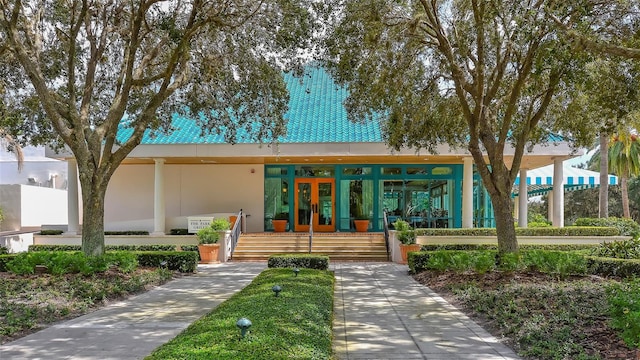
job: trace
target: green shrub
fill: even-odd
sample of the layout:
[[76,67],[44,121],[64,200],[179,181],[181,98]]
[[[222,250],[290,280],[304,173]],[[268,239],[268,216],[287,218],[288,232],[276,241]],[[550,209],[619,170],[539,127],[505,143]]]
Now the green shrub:
[[552,225],[547,222],[529,222],[528,225],[529,228],[542,228],[551,227]]
[[403,244],[405,245],[409,245],[416,244],[416,234],[414,230],[402,230],[397,233],[398,240]]
[[188,235],[188,229],[184,228],[175,228],[170,230],[170,235]]
[[5,246],[0,246],[0,255],[4,255],[9,253],[8,248],[4,247]]
[[[331,272],[307,269],[303,269],[298,277],[294,277],[289,269],[268,269],[261,273],[246,287],[218,306],[213,311],[196,321],[175,338],[154,351],[147,359],[214,359],[219,360],[234,359],[332,359],[332,332],[334,279]],[[241,338],[236,322],[243,317],[250,319],[253,325],[246,334],[245,338]],[[275,297],[271,289],[276,283],[283,288],[279,296]]]
[[268,260],[268,268],[305,268],[321,270],[327,270],[329,267],[329,257],[325,255],[309,254],[282,254],[278,255],[271,255]]
[[186,245],[179,245],[180,250],[183,251],[193,251],[198,252],[198,245],[190,245],[184,244]]
[[15,258],[19,254],[3,254],[5,255],[0,255],[0,272],[6,272],[8,271],[7,264]]
[[41,230],[39,234],[42,235],[61,235],[63,232],[63,230]]
[[587,262],[585,257],[581,255],[569,252],[541,250],[530,250],[522,252],[522,260],[528,269],[558,276],[564,278],[570,275],[587,273]]
[[625,278],[637,276],[640,276],[640,260],[630,259],[620,259],[605,257],[586,256],[588,273],[605,277],[618,277]]
[[141,235],[139,236],[149,235],[149,231],[138,231],[130,230],[127,230],[123,231],[105,231],[104,234],[107,235],[137,235],[135,236]]
[[[176,245],[166,244],[151,244],[149,245],[106,245],[105,248],[106,251],[176,251]],[[81,251],[81,245],[57,245],[48,244],[44,245],[29,245],[29,252],[36,251]],[[197,252],[197,245],[196,250]]]
[[617,228],[622,236],[629,236],[636,237],[640,235],[640,225],[631,219],[612,217],[607,218],[580,218],[576,219],[575,226],[609,227],[613,227]]
[[[531,214],[531,216],[528,216],[527,221],[528,219],[528,226],[535,227],[530,224],[545,224],[549,226],[551,225],[551,222],[544,215],[535,213],[537,214]],[[539,226],[542,227],[546,227],[544,226]]]
[[616,258],[621,259],[640,259],[640,236],[639,238],[624,240],[618,240],[610,242],[604,242],[592,250],[591,255],[595,256]]
[[74,273],[91,274],[97,272],[103,272],[112,266],[119,268],[122,272],[132,272],[137,266],[136,255],[128,252],[108,253],[101,257],[88,257],[82,253],[78,252],[72,252],[55,251],[51,252],[27,252],[18,254],[13,260],[7,263],[7,269],[11,272],[17,274],[34,274],[37,266],[45,266],[47,271],[52,274],[59,275],[70,273]]
[[177,271],[184,273],[188,273],[195,272],[198,264],[199,257],[197,252],[187,251],[156,251],[154,252],[136,252],[137,259],[140,266],[157,267],[164,267],[170,270]]
[[612,324],[614,328],[622,331],[622,337],[628,346],[636,348],[640,348],[640,279],[635,279],[631,281],[619,283],[613,285],[607,289],[609,309],[612,319]]
[[393,223],[393,225],[395,230],[400,232],[409,230],[410,229],[410,225],[409,222],[399,219]]

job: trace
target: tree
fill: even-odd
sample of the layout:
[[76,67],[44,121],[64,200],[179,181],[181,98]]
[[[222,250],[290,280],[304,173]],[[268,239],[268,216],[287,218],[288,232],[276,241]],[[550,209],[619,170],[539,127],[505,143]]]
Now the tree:
[[629,203],[628,180],[633,177],[640,175],[640,143],[636,134],[624,132],[614,136],[608,149],[609,169],[620,178],[621,195],[622,199],[623,217],[627,218],[631,218]]
[[[118,166],[139,143],[146,131],[171,131],[171,120],[174,114],[198,119],[205,131],[223,132],[229,142],[234,142],[240,128],[253,139],[264,141],[277,138],[285,129],[283,115],[287,108],[288,96],[281,70],[299,65],[302,46],[307,46],[314,32],[314,15],[318,13],[310,1],[280,0],[249,1],[245,0],[215,1],[142,0],[136,1],[44,0],[38,1],[0,0],[0,50],[10,54],[0,67],[8,89],[4,101],[23,112],[28,120],[16,129],[24,137],[32,136],[32,141],[47,141],[42,134],[49,131],[72,152],[77,161],[84,205],[82,241],[83,251],[90,256],[104,253],[104,197],[110,178]],[[127,131],[131,134],[125,142],[115,143],[117,131]]]
[[[347,2],[329,40],[327,56],[333,73],[339,82],[348,85],[350,92],[346,105],[350,119],[370,119],[377,116],[384,123],[387,143],[396,148],[407,146],[434,152],[437,144],[446,143],[466,147],[472,156],[493,204],[497,228],[499,251],[504,252],[518,251],[518,247],[512,215],[511,192],[524,153],[531,146],[548,140],[548,129],[590,133],[579,137],[592,139],[596,134],[584,124],[576,126],[563,116],[545,116],[555,94],[567,87],[573,73],[581,68],[583,59],[577,56],[569,42],[564,41],[555,24],[547,18],[547,5],[542,2],[530,3],[512,0],[498,1],[462,1],[458,2],[373,0]],[[513,153],[512,160],[507,162],[508,151]]]

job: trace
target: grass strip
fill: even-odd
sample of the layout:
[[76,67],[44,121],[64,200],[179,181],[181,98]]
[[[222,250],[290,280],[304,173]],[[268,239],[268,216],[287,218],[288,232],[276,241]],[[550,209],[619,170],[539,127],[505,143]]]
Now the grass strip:
[[[175,338],[157,349],[145,359],[323,359],[331,359],[334,276],[332,272],[302,268],[297,278],[289,268],[274,268],[266,270],[256,277],[252,283],[191,325]],[[252,325],[246,336],[242,338],[236,324],[237,320],[244,317],[251,321]],[[282,290],[277,298],[272,290],[273,285],[280,285]]]

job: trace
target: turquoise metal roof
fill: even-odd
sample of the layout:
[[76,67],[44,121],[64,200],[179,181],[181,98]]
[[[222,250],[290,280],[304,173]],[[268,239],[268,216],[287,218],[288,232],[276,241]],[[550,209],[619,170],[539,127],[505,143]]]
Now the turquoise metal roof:
[[[338,143],[361,142],[383,142],[380,127],[377,121],[370,121],[362,123],[354,123],[348,120],[343,103],[348,94],[346,89],[338,86],[324,69],[316,67],[310,67],[302,78],[297,78],[290,74],[285,74],[284,78],[290,94],[289,109],[285,116],[287,120],[287,134],[279,139],[279,143]],[[144,136],[142,144],[156,145],[163,144],[225,144],[224,135],[213,134],[201,135],[201,130],[195,120],[175,115],[171,125],[175,130],[169,134],[147,131]],[[131,135],[132,129],[123,127],[118,134],[118,141],[124,141]],[[238,143],[253,143],[243,133],[239,132]]]

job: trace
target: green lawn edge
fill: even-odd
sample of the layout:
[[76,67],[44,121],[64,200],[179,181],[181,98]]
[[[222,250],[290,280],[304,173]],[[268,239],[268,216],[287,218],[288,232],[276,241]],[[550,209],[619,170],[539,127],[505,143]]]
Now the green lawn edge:
[[[333,272],[309,269],[301,269],[297,277],[291,269],[274,268],[263,271],[250,284],[188,327],[174,339],[158,348],[146,359],[332,359],[332,348],[333,293],[335,281]],[[239,318],[247,318],[253,323],[246,336],[242,338],[236,323]],[[280,285],[282,290],[277,298],[272,290],[273,285]]]

